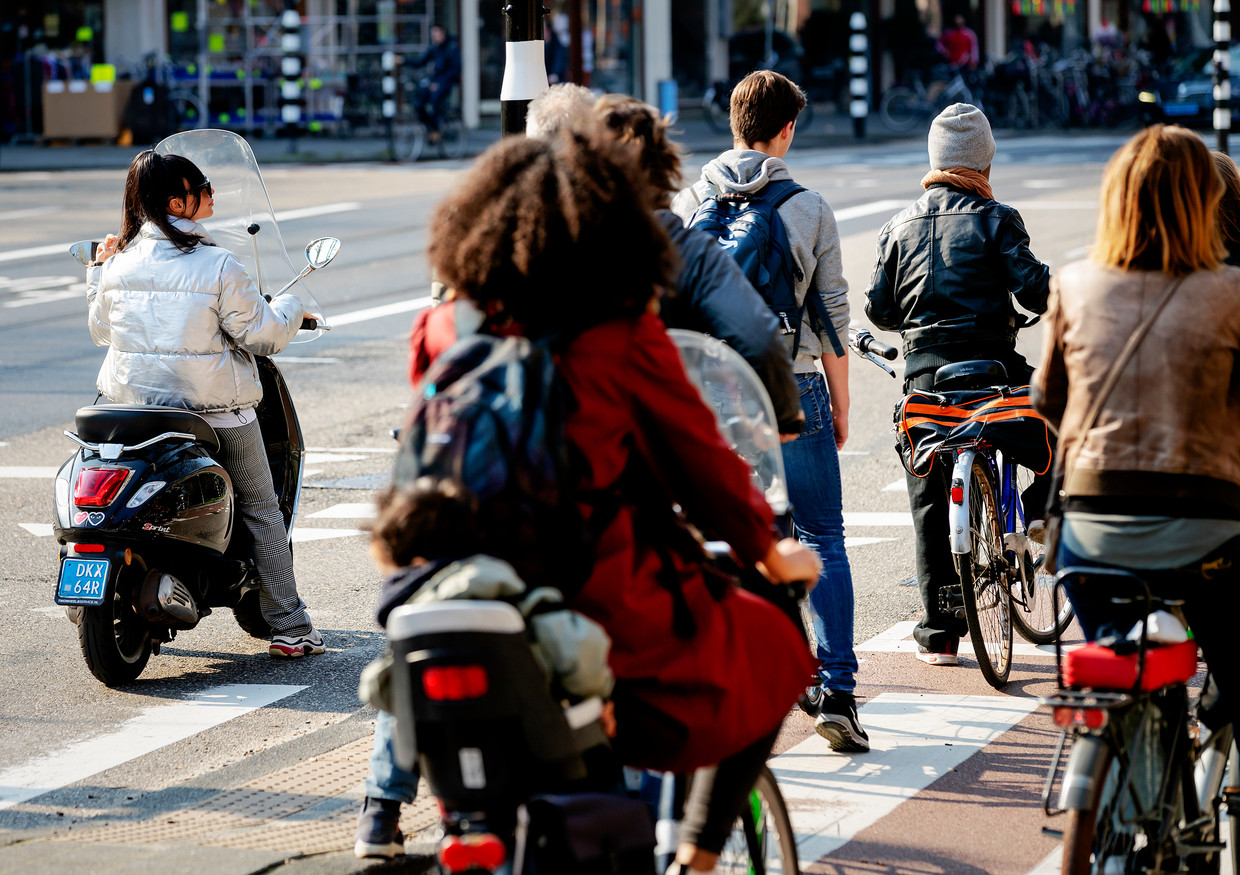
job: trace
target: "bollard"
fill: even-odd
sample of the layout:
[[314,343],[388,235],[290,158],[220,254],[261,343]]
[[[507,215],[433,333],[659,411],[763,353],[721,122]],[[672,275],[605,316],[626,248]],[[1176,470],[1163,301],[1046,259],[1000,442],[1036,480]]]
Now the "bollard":
[[550,12],[537,0],[512,0],[502,9],[506,18],[505,39],[505,66],[500,96],[501,102],[501,131],[504,136],[524,133],[526,115],[530,101],[548,87],[544,55],[543,18]]
[[280,117],[283,132],[289,137],[289,152],[296,152],[296,138],[303,132],[305,103],[302,82],[304,63],[302,52],[302,22],[296,7],[296,0],[284,0],[285,9],[280,18],[281,33],[280,44],[282,53],[279,104]]
[[850,74],[849,89],[849,111],[853,121],[855,138],[862,139],[865,135],[866,119],[869,113],[869,43],[867,33],[868,24],[866,15],[861,11],[851,13],[849,23],[852,33],[849,39],[849,70]]
[[1228,154],[1228,137],[1231,125],[1230,94],[1229,46],[1231,37],[1229,0],[1214,0],[1213,11],[1214,15],[1213,32],[1215,47],[1213,56],[1214,78],[1213,92],[1214,100],[1213,124],[1216,134],[1218,151]]

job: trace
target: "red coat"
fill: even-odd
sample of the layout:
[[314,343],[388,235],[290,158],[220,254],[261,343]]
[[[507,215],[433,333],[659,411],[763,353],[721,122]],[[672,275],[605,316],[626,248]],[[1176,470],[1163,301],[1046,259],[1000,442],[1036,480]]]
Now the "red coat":
[[[720,602],[711,597],[699,568],[687,564],[680,569],[684,592],[697,624],[697,635],[685,641],[673,633],[672,595],[656,579],[663,562],[652,544],[637,541],[633,522],[640,509],[625,506],[601,536],[593,574],[571,605],[602,624],[612,638],[611,665],[617,677],[618,748],[630,764],[680,771],[715,763],[773,731],[801,693],[815,665],[801,634],[784,614],[762,599],[735,588]],[[777,535],[764,495],[751,485],[749,469],[721,439],[712,413],[687,379],[677,351],[655,314],[636,319],[610,322],[579,335],[560,358],[560,369],[578,405],[567,421],[567,436],[590,463],[582,489],[607,491],[617,482],[632,453],[638,453],[666,484],[691,521],[728,542],[745,564],[759,561]]]

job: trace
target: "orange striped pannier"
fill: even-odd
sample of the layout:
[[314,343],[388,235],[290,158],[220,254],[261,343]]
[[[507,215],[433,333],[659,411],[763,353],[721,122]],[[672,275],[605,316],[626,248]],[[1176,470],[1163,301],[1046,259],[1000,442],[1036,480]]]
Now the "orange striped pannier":
[[1003,451],[1007,457],[1038,474],[1047,473],[1051,463],[1051,446],[1048,425],[1032,406],[1028,386],[943,392],[916,391],[909,394],[895,406],[894,429],[897,435],[897,448],[906,469],[915,476],[924,477],[932,470],[937,452],[942,449],[966,447],[984,443]]

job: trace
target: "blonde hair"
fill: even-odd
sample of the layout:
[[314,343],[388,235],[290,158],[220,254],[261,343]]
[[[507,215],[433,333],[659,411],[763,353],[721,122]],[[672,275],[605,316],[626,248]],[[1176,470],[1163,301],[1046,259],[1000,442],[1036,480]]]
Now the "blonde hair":
[[1091,257],[1099,263],[1124,269],[1159,270],[1172,276],[1183,276],[1198,270],[1215,270],[1226,254],[1217,220],[1218,208],[1224,185],[1204,142],[1194,133],[1178,126],[1154,125],[1135,135],[1117,151],[1104,170],[1096,241]]
[[1229,251],[1234,247],[1240,248],[1240,170],[1230,156],[1224,152],[1214,151],[1212,155],[1217,169],[1224,184],[1224,193],[1218,207],[1218,220],[1224,244]]

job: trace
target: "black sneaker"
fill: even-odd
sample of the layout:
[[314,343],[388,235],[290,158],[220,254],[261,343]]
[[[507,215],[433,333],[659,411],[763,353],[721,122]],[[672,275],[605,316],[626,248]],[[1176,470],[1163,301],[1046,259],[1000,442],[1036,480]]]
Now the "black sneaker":
[[860,725],[854,696],[848,693],[837,691],[830,691],[822,699],[815,729],[817,733],[828,741],[832,750],[840,752],[859,753],[870,751],[870,747],[867,733]]
[[391,859],[404,853],[404,837],[399,828],[401,802],[398,801],[367,797],[364,802],[358,821],[354,851],[357,858],[382,858]]
[[807,715],[812,718],[816,718],[820,712],[822,700],[824,696],[824,692],[820,682],[814,682],[806,688],[798,700],[798,707]]

